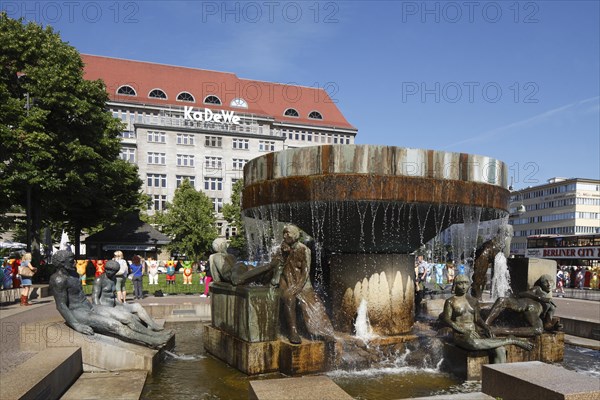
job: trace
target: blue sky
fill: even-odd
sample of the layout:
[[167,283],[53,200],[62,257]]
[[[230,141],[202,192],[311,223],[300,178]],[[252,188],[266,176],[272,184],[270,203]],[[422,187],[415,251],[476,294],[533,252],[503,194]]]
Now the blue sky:
[[534,186],[556,176],[600,179],[600,10],[598,1],[310,1],[120,1],[26,2],[1,0],[0,8],[13,17],[22,17],[55,27],[66,41],[85,53],[231,72],[243,78],[325,87],[351,124],[360,129],[356,142],[432,149],[488,155],[508,163],[515,188]]

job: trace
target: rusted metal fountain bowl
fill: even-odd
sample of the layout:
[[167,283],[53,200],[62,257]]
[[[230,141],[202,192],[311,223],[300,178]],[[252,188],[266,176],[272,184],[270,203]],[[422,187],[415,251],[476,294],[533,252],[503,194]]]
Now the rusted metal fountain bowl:
[[291,149],[267,154],[247,162],[244,170],[243,213],[247,217],[294,223],[318,240],[327,251],[349,253],[407,253],[414,250],[450,225],[468,219],[490,220],[507,214],[509,195],[507,187],[507,167],[503,162],[489,157],[432,150],[370,145],[326,145]]

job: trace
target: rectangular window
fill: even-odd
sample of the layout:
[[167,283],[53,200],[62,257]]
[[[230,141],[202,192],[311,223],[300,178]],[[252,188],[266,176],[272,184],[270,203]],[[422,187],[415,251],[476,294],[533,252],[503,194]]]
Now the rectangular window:
[[165,132],[155,131],[148,131],[147,135],[148,141],[148,142],[159,143],[166,143],[166,134]]
[[121,132],[121,138],[126,139],[135,139],[136,137],[135,132],[133,131],[125,131]]
[[176,164],[177,166],[190,167],[194,167],[194,155],[177,154],[176,159]]
[[217,136],[207,136],[205,139],[205,146],[208,147],[222,147],[222,138]]
[[190,134],[177,134],[177,138],[176,138],[178,146],[179,145],[194,145],[195,143],[195,139],[194,135]]
[[153,200],[150,206],[149,205],[149,210],[153,210],[157,211],[166,209],[167,197],[166,195],[153,195]]
[[275,142],[271,141],[265,141],[261,140],[260,142],[259,140],[259,151],[274,151],[275,149]]
[[167,175],[165,174],[149,174],[151,173],[147,174],[147,187],[155,187],[160,188],[158,187],[166,188],[167,186]]
[[221,178],[205,177],[204,180],[204,189],[207,190],[214,191],[218,191],[222,190],[223,186],[223,179]]
[[195,176],[189,176],[181,175],[177,175],[176,178],[176,187],[182,186],[181,185],[186,178],[189,182],[190,182],[191,186],[195,188]]
[[245,167],[243,166],[249,161],[246,159],[240,159],[234,158],[232,159],[233,163],[233,170],[241,170]]
[[232,138],[232,145],[233,149],[241,149],[248,150],[249,148],[249,139],[238,139],[234,138],[233,140]]
[[166,153],[150,152],[147,153],[148,156],[147,159],[148,164],[163,165],[167,164],[166,163]]
[[222,166],[222,157],[210,156],[205,156],[205,166],[206,170],[210,172],[214,172],[216,170],[220,170]]
[[219,212],[218,213],[222,212],[223,204],[223,199],[221,198],[211,198],[215,212]]
[[131,163],[135,163],[135,149],[131,148],[121,148],[119,157],[124,160]]

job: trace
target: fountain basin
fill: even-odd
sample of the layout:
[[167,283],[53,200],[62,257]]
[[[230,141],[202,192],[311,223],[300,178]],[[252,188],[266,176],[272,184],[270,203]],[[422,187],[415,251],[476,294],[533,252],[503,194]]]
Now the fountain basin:
[[494,219],[506,215],[508,205],[507,168],[504,163],[489,157],[431,150],[369,145],[326,145],[291,149],[267,154],[247,162],[244,171],[243,211],[246,217],[262,220],[293,222],[317,240],[324,250],[347,253],[409,253],[452,224],[462,222],[475,212],[480,220]]

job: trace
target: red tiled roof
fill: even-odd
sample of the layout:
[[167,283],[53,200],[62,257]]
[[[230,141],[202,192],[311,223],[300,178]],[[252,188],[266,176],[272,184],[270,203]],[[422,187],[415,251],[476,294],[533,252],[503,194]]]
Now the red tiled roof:
[[[330,98],[326,91],[322,89],[242,79],[231,73],[213,71],[90,55],[82,54],[85,78],[90,80],[101,79],[105,82],[110,99],[114,101],[132,102],[150,105],[192,106],[198,108],[223,109],[273,118],[277,122],[303,124],[350,129],[355,129],[345,118]],[[135,89],[137,96],[116,95],[117,89],[123,85],[129,85]],[[228,106],[233,98],[243,98],[248,104],[248,108],[244,109]],[[181,92],[190,92],[194,97],[195,103],[175,101]],[[147,98],[152,89],[162,89],[166,94],[168,99]],[[204,105],[203,100],[210,95],[214,95],[220,98],[223,105]],[[300,117],[289,117],[283,115],[287,108],[293,108],[298,111]],[[323,116],[323,120],[308,119],[308,114],[313,111],[317,111]]]

